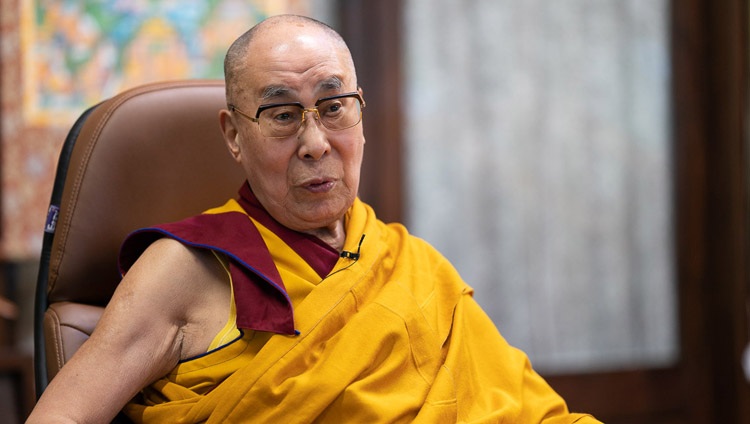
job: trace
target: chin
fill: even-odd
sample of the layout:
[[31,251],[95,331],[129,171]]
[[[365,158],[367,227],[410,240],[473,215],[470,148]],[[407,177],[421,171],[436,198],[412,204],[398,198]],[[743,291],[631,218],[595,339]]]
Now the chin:
[[302,222],[305,222],[309,226],[311,230],[315,229],[328,227],[337,221],[343,218],[349,208],[338,205],[337,207],[315,206],[304,208],[298,216],[300,217]]

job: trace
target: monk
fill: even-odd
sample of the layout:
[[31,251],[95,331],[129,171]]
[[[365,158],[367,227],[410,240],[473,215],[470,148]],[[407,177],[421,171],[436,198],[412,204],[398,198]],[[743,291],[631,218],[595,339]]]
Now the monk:
[[410,235],[402,225],[379,222],[372,209],[357,198],[364,145],[362,118],[366,105],[348,47],[334,29],[309,18],[285,15],[268,18],[244,34],[229,48],[225,62],[227,108],[219,112],[219,122],[229,152],[248,177],[236,198],[192,218],[137,230],[124,241],[119,262],[124,276],[94,333],[51,382],[28,421],[32,423],[101,423],[111,421],[121,410],[133,422],[411,423],[501,422],[516,423],[598,423],[590,415],[569,413],[565,403],[532,368],[524,353],[508,345],[472,297],[472,291],[446,259],[424,241]]

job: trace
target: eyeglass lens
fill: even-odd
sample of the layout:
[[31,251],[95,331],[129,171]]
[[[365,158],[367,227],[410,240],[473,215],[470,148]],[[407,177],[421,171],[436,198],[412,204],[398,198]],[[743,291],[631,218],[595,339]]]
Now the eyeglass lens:
[[259,120],[261,130],[264,135],[274,137],[287,136],[295,133],[301,125],[304,118],[305,111],[316,114],[312,118],[318,119],[322,125],[331,130],[343,130],[358,124],[361,118],[361,107],[358,97],[343,97],[326,100],[318,104],[316,108],[304,110],[300,105],[282,105],[266,109],[260,113]]

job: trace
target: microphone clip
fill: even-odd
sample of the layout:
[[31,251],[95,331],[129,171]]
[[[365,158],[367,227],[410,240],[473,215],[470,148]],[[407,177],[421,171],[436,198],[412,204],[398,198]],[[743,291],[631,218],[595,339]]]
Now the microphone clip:
[[355,253],[347,251],[343,251],[340,253],[340,257],[354,260],[358,260],[360,255],[359,253]]
[[345,250],[340,253],[340,257],[345,258],[347,258],[356,261],[360,258],[360,251],[362,243],[364,239],[365,235],[363,234],[360,239],[357,249],[357,253],[346,251]]

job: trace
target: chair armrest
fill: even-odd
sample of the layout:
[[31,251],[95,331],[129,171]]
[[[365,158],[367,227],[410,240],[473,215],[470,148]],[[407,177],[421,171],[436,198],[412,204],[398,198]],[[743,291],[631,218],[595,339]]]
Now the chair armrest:
[[71,302],[58,302],[50,305],[44,316],[44,328],[47,366],[49,379],[53,378],[61,368],[90,336],[104,311],[103,307]]

